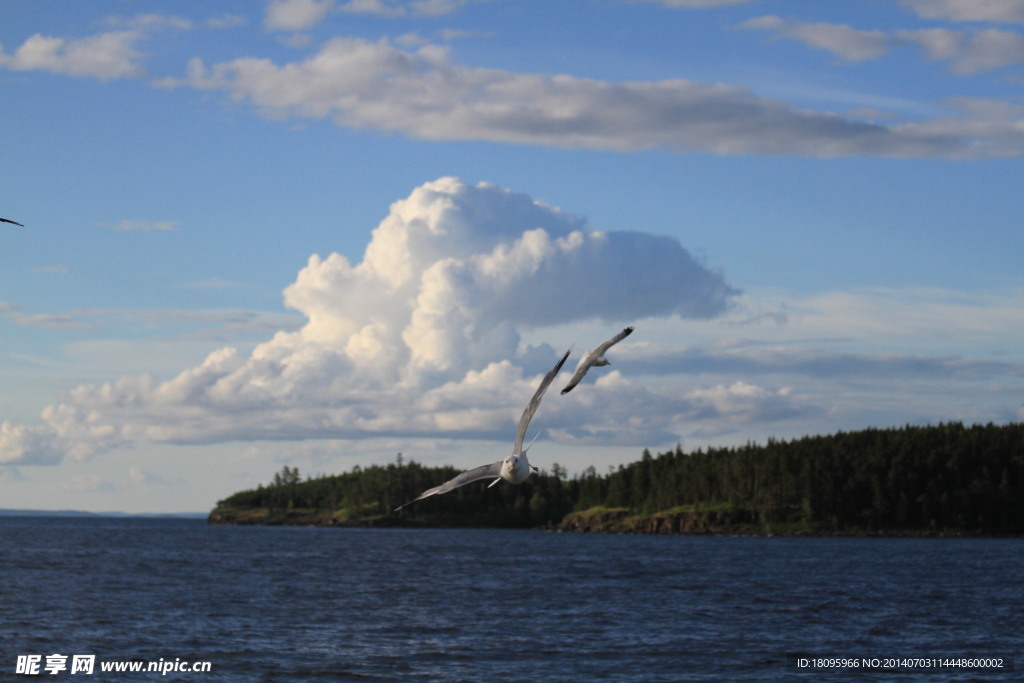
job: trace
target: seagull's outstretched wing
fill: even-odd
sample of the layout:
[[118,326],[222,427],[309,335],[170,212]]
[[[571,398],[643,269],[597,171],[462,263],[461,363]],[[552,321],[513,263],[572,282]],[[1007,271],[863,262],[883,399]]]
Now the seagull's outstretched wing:
[[628,326],[616,335],[603,343],[593,350],[579,365],[569,383],[562,389],[561,394],[565,394],[572,390],[583,378],[591,367],[595,365],[603,356],[608,349],[632,333],[634,326]]
[[550,371],[546,374],[531,400],[524,411],[520,420],[513,451],[514,454],[520,454],[526,431],[533,416],[540,404],[543,396],[550,384],[561,369],[572,350],[571,347],[562,357]]
[[25,227],[20,223],[16,221],[4,218],[0,218],[0,221],[17,225],[23,227]]
[[398,507],[394,511],[398,511],[412,503],[431,496],[444,494],[465,485],[479,480],[500,478],[502,462],[498,462],[490,465],[486,465],[466,471],[438,486],[426,490],[416,498]]
[[[486,465],[469,470],[438,486],[427,490],[414,499],[394,510],[396,512],[412,503],[431,496],[444,494],[462,486],[476,481],[488,479],[496,480],[500,479],[503,462],[498,462],[493,464]],[[526,430],[533,415],[536,411],[546,390],[565,362],[571,352],[571,348],[545,376],[526,409],[521,418],[513,452],[519,454]]]

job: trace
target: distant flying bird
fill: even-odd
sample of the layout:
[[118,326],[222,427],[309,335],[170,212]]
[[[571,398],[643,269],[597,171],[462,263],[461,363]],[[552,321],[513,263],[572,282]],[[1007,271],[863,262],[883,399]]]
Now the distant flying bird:
[[541,401],[544,394],[550,384],[561,369],[571,351],[571,348],[544,377],[530,402],[524,411],[520,420],[512,454],[503,461],[471,469],[436,487],[427,490],[411,501],[394,509],[396,512],[412,503],[431,496],[444,494],[467,484],[480,480],[493,479],[488,489],[503,479],[512,484],[520,484],[527,480],[532,470],[536,472],[536,468],[530,465],[526,453],[537,437],[525,448],[522,447],[528,426]]
[[17,225],[23,227],[25,227],[20,223],[16,221],[11,220],[4,218],[0,218],[0,221]]
[[604,356],[604,353],[611,347],[632,333],[634,326],[628,326],[615,336],[603,343],[595,349],[587,356],[581,360],[574,374],[565,388],[562,389],[561,394],[563,395],[571,391],[583,378],[592,366],[602,367],[611,364]]

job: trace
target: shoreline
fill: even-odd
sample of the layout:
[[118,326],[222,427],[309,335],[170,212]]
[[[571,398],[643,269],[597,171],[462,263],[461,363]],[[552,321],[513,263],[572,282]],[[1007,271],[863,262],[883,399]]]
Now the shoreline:
[[532,527],[502,527],[429,522],[388,515],[346,520],[329,512],[303,509],[273,511],[217,508],[208,515],[206,524],[228,526],[289,526],[355,528],[411,528],[466,529],[521,528],[560,533],[582,533],[760,537],[935,538],[1020,538],[1024,536],[957,529],[928,530],[922,529],[816,529],[790,523],[772,524],[751,522],[731,523],[721,518],[720,512],[632,515],[625,509],[589,510],[570,513],[556,525]]

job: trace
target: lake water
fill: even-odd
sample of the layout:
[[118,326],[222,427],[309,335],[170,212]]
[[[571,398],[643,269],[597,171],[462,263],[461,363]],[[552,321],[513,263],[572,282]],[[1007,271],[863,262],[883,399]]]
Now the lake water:
[[[200,520],[0,517],[0,680],[375,681],[510,681],[843,680],[1010,680],[1024,676],[1024,539],[974,539],[760,538],[560,534],[537,531],[354,529],[208,526]],[[1017,670],[903,665],[882,669],[891,660],[1000,658]],[[102,673],[102,663],[156,662],[163,667],[209,661],[209,671]],[[70,673],[75,654],[94,655],[94,673]],[[815,659],[856,659],[857,669],[814,667]],[[47,655],[66,656],[65,668],[46,673]],[[13,676],[28,669],[30,655],[39,655],[38,675]]]

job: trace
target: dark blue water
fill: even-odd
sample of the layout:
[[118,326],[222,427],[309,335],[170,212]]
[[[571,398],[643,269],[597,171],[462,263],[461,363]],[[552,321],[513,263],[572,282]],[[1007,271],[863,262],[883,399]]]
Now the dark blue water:
[[[645,681],[806,679],[811,680],[1010,680],[1024,673],[1024,540],[675,537],[559,534],[536,531],[432,530],[377,530],[207,526],[202,521],[145,519],[0,518],[0,680],[204,681],[579,680]],[[943,668],[883,670],[799,668],[800,658],[987,657],[1013,658],[1016,672]],[[96,654],[95,674],[14,676],[18,654]],[[210,672],[101,674],[100,661],[210,661]]]

